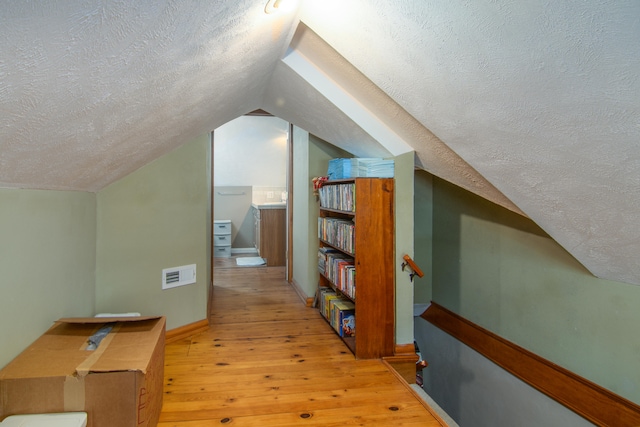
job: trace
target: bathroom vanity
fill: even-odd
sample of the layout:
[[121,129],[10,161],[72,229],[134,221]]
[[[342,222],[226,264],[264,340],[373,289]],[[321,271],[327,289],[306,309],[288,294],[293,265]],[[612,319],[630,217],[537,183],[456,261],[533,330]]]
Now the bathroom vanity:
[[286,205],[283,201],[282,203],[276,203],[252,204],[254,215],[254,245],[260,257],[264,258],[268,266],[284,266],[286,262]]

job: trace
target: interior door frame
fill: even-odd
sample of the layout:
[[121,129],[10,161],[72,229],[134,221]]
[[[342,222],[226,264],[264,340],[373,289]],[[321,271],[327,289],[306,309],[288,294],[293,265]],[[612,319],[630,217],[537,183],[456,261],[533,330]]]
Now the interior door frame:
[[291,284],[293,281],[293,202],[294,185],[293,178],[293,170],[294,166],[293,159],[293,135],[294,125],[289,122],[288,125],[287,150],[288,157],[287,160],[287,170],[286,174],[287,184],[287,197],[286,210],[287,214],[286,237],[286,281]]
[[214,262],[213,255],[215,239],[214,238],[214,199],[215,201],[214,192],[214,129],[210,133],[210,208],[210,216],[209,220],[210,238],[209,262],[210,264],[210,280],[207,297],[207,320],[210,318],[214,286]]
[[[287,148],[287,168],[286,175],[287,197],[286,210],[287,214],[286,227],[286,264],[285,277],[288,283],[292,283],[293,279],[293,191],[294,184],[293,179],[293,135],[294,125],[289,122],[288,125]],[[207,313],[209,313],[214,283],[214,262],[213,258],[214,238],[213,222],[214,220],[214,192],[215,180],[214,182],[215,129],[210,132],[210,196],[211,200],[210,225],[210,268],[210,278]],[[246,115],[271,115],[261,110],[257,110]]]

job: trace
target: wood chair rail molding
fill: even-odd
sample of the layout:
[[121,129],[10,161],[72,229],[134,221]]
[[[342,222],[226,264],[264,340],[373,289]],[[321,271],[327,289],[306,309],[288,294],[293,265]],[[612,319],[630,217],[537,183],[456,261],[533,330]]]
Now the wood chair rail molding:
[[640,426],[640,406],[521,347],[473,323],[433,302],[421,317],[481,354],[509,372],[591,422],[599,426],[623,427],[628,426]]

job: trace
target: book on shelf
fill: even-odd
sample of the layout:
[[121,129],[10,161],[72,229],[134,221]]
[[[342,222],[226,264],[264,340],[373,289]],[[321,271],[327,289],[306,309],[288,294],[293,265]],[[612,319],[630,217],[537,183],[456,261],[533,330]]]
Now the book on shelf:
[[352,300],[356,300],[356,295],[355,278],[356,272],[355,265],[351,264],[346,266],[344,270],[344,278],[341,283],[341,291],[351,298]]
[[356,337],[355,315],[355,311],[346,311],[341,313],[341,337]]
[[325,305],[325,310],[329,310],[328,311],[328,316],[325,316],[327,320],[339,336],[346,337],[355,336],[355,306],[353,302],[346,299],[339,295],[333,296],[328,301],[328,309]]
[[319,189],[319,194],[320,206],[323,208],[338,210],[349,212],[355,212],[356,203],[355,196],[355,183],[343,183],[345,184],[325,185]]
[[340,253],[338,250],[331,247],[325,246],[321,246],[318,251],[318,271],[326,277],[327,275],[327,266],[329,259],[330,254],[336,254]]
[[324,302],[322,307],[323,311],[322,312],[323,316],[327,319],[330,319],[330,314],[331,300],[342,297],[335,292],[326,292],[324,295]]
[[324,314],[324,307],[326,300],[325,298],[327,294],[331,294],[335,295],[336,293],[335,291],[330,288],[326,287],[320,287],[318,290],[318,308],[320,312],[320,313]]
[[348,291],[350,278],[352,272],[355,272],[355,267],[352,260],[344,261],[336,263],[335,267],[336,271],[336,276],[334,282],[337,288],[342,292],[350,296],[351,296]]
[[325,250],[325,247],[321,247],[318,252],[318,269],[321,274],[330,281],[333,286],[351,299],[355,299],[355,270],[354,259],[350,256],[334,249]]
[[355,249],[355,226],[353,221],[344,219],[328,217],[318,217],[318,238],[340,249],[350,253],[353,253]]
[[329,303],[329,315],[327,318],[333,329],[337,332],[339,332],[339,328],[337,324],[336,323],[336,305],[340,303],[340,301],[342,301],[341,297],[337,297],[339,298],[332,299]]
[[355,336],[355,306],[353,302],[346,300],[337,300],[334,304],[333,320],[332,325],[341,337],[348,337]]

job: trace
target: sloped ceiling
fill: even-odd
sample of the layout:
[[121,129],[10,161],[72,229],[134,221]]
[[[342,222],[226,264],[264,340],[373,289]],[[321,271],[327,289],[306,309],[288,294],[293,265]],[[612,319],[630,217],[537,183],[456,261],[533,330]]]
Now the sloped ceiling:
[[415,149],[417,166],[534,220],[596,276],[640,285],[640,118],[640,3],[634,0],[545,2],[481,0],[470,2],[414,0],[301,0],[293,13],[264,14],[264,0],[245,0],[187,3],[177,0],[70,0],[36,1],[4,0],[0,18],[0,187],[96,191],[196,136],[209,131],[244,113],[262,108],[360,156],[385,156]]
[[260,106],[261,95],[292,31],[292,17],[265,16],[263,1],[198,2],[196,8],[178,0],[150,1],[86,0],[16,1],[2,2],[0,20],[0,185],[10,187],[62,189],[96,191],[187,141]]

